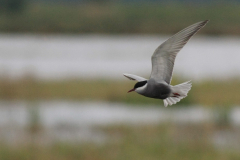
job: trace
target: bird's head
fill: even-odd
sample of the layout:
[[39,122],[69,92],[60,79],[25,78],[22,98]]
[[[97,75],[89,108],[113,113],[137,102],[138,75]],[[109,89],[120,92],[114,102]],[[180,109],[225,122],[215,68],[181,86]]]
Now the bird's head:
[[127,92],[129,93],[133,91],[137,91],[135,92],[141,93],[141,91],[143,91],[147,85],[147,81],[139,81],[141,82],[137,82],[134,86],[135,87]]

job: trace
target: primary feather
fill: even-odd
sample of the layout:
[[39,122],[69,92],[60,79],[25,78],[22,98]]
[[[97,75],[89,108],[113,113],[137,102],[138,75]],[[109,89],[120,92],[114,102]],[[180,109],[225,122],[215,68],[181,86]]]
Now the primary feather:
[[156,80],[157,81],[163,80],[169,84],[170,84],[171,81],[174,64],[175,59],[177,54],[184,46],[193,35],[198,32],[201,28],[205,26],[208,21],[207,19],[206,21],[202,21],[194,24],[182,30],[173,36],[163,43],[157,48],[152,56],[152,72],[150,78],[152,78]]
[[127,78],[131,80],[134,80],[139,82],[144,81],[146,81],[146,79],[142,77],[136,75],[124,73],[123,75]]

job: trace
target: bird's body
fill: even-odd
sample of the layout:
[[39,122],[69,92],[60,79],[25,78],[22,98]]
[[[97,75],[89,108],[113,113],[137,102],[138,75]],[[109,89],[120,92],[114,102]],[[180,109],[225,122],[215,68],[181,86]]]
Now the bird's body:
[[139,76],[134,75],[130,74],[125,74],[123,75],[131,80],[139,81],[135,85],[133,89],[128,92],[135,91],[144,96],[152,98],[160,99],[164,99],[164,106],[175,104],[187,96],[188,91],[191,89],[191,84],[189,81],[175,86],[170,85],[171,81],[175,58],[176,58],[177,54],[184,46],[192,36],[204,26],[205,26],[208,21],[209,20],[203,21],[194,24],[184,29],[173,36],[163,43],[156,49],[151,58],[152,62],[152,72],[150,77],[148,80]]
[[163,99],[167,98],[170,94],[171,93],[171,89],[167,83],[163,81],[162,82],[158,82],[153,79],[149,79],[145,85],[141,88],[141,87],[136,89],[135,91],[140,94],[147,97],[159,99]]

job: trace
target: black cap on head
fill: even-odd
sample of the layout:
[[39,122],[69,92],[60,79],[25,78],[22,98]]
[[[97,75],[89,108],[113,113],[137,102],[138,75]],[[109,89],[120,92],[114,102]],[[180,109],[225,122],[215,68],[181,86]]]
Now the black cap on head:
[[144,86],[147,82],[148,81],[140,81],[142,82],[137,82],[134,87],[134,89]]

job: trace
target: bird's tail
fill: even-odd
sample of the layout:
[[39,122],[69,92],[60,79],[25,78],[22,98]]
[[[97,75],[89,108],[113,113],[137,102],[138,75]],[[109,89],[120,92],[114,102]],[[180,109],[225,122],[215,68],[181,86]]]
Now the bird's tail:
[[171,86],[172,92],[169,97],[163,100],[164,102],[164,106],[167,107],[169,105],[175,104],[181,100],[182,99],[186,97],[188,93],[192,86],[191,82],[189,81],[182,83],[175,86]]

